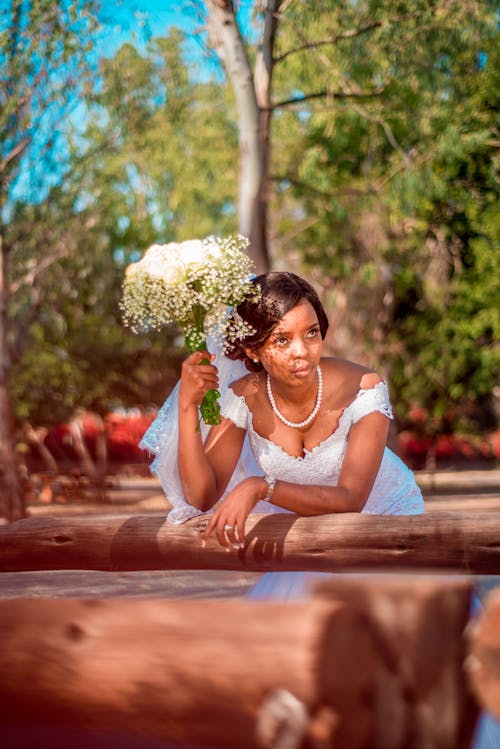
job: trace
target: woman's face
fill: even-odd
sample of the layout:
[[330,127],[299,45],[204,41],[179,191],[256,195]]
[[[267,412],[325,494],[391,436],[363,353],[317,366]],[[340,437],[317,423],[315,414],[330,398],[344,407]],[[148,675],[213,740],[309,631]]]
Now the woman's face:
[[317,315],[315,310],[309,301],[303,299],[285,315],[273,329],[270,335],[260,349],[256,352],[264,368],[274,380],[281,381],[285,384],[294,386],[316,380],[316,368],[320,361],[323,343]]

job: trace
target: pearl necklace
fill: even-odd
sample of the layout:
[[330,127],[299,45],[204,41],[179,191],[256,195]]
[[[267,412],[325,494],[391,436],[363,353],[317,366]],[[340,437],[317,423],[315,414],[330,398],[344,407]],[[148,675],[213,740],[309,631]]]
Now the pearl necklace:
[[293,422],[287,419],[279,410],[276,404],[271,385],[270,375],[267,373],[266,387],[269,400],[273,411],[278,418],[286,425],[293,428],[301,428],[311,423],[316,416],[320,408],[322,399],[322,391],[323,387],[322,374],[319,364],[317,367],[318,383],[318,388],[315,406],[309,416],[301,422]]

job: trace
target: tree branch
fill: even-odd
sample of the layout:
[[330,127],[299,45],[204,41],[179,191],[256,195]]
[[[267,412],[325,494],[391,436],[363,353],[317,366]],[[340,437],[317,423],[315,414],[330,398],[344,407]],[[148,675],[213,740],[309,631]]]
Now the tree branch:
[[11,150],[0,163],[0,174],[2,174],[13,160],[22,154],[29,144],[31,140],[31,136],[26,136],[15,146]]
[[302,181],[290,175],[287,174],[283,175],[270,175],[269,180],[273,182],[278,182],[286,181],[298,188],[310,192],[327,199],[335,198],[349,194],[350,195],[363,196],[376,191],[372,188],[367,190],[363,190],[352,187],[340,189],[337,191],[327,191],[321,190],[316,187],[315,186]]
[[354,105],[353,109],[362,117],[375,124],[379,125],[383,129],[389,143],[402,157],[405,167],[409,166],[411,161],[410,157],[398,142],[394,134],[392,129],[387,121],[381,117],[375,116],[368,112],[360,105]]
[[328,97],[337,99],[348,98],[370,98],[379,96],[385,91],[385,87],[378,87],[372,91],[358,92],[346,92],[342,91],[332,92],[328,90],[324,90],[280,101],[273,104],[268,108],[274,110],[279,108],[296,104],[301,104],[308,100]]
[[287,57],[293,54],[323,46],[332,45],[340,41],[350,39],[370,32],[375,29],[409,20],[418,18],[429,12],[434,13],[446,6],[455,4],[457,0],[442,0],[435,5],[424,10],[399,15],[386,20],[374,21],[353,29],[346,30],[328,38],[308,42],[286,51],[274,58],[275,64],[283,60]]
[[31,267],[22,277],[18,279],[17,283],[12,282],[10,289],[12,295],[18,292],[21,287],[29,285],[29,286],[34,287],[36,278],[42,274],[51,266],[65,257],[69,256],[69,250],[67,245],[64,241],[60,241],[58,247],[52,254],[46,255],[42,258],[38,258],[36,264]]

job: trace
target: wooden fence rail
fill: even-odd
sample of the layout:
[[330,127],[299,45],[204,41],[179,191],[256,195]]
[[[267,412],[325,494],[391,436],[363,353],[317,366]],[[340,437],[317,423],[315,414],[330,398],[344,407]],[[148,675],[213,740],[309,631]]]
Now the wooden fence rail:
[[[33,724],[120,732],[157,740],[222,749],[297,749],[303,747],[349,749],[460,749],[469,747],[478,707],[469,690],[463,668],[469,646],[464,631],[469,617],[470,583],[466,579],[384,576],[365,578],[340,577],[321,584],[316,596],[308,602],[278,603],[247,601],[69,600],[19,599],[0,602],[0,736],[10,726]],[[500,631],[485,623],[491,642],[500,648]]]
[[0,528],[0,571],[13,571],[64,569],[121,570],[172,569],[223,569],[264,571],[273,570],[320,570],[343,571],[389,569],[441,569],[477,574],[500,574],[500,523],[498,513],[436,512],[417,516],[381,516],[343,513],[305,518],[294,514],[251,515],[247,522],[246,544],[244,549],[228,553],[213,539],[203,550],[200,539],[207,522],[207,517],[196,518],[180,526],[171,525],[161,516],[42,518],[25,519]]

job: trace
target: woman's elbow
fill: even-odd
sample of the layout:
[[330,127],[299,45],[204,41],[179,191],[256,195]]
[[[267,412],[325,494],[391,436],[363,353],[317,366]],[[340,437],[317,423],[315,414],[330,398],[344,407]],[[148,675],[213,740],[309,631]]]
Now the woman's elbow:
[[331,512],[360,513],[363,509],[367,501],[367,497],[363,491],[363,493],[343,486],[337,486],[335,494],[329,498],[329,503],[331,507]]
[[205,488],[193,491],[184,489],[185,500],[191,505],[204,512],[208,511],[214,506],[218,499],[217,491],[212,487],[208,488]]

